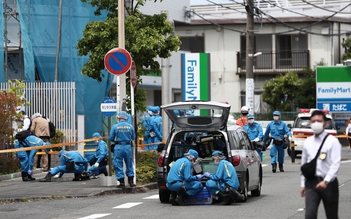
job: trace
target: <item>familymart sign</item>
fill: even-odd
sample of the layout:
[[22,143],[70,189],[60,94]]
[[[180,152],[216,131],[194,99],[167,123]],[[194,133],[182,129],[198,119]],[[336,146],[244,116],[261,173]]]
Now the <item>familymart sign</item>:
[[182,65],[181,79],[182,101],[192,100],[211,100],[210,95],[210,54],[206,53],[186,53],[181,55],[181,65]]
[[343,66],[336,66],[330,67],[318,66],[316,73],[316,90],[317,108],[322,109],[328,110],[331,112],[351,112],[351,67]]

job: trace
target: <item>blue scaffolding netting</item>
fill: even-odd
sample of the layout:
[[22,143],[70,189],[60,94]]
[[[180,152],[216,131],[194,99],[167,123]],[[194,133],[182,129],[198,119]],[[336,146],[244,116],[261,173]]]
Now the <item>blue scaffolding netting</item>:
[[[72,81],[76,83],[76,114],[81,114],[85,115],[85,134],[90,137],[95,132],[102,130],[103,116],[100,110],[100,104],[107,95],[112,83],[112,76],[106,72],[101,72],[106,76],[99,82],[81,74],[81,70],[84,64],[88,61],[88,57],[79,57],[76,47],[79,39],[83,37],[83,31],[87,23],[91,21],[105,20],[106,15],[98,16],[94,16],[94,8],[86,3],[83,3],[79,0],[64,0],[62,6],[61,35],[57,82],[70,82]],[[35,66],[41,82],[51,82],[55,81],[55,73],[59,23],[59,0],[17,0],[17,8],[19,13],[24,60],[24,77],[27,83],[35,81]],[[4,58],[0,55],[0,65],[4,66]],[[0,77],[1,82],[5,82],[5,74],[3,73]],[[4,24],[4,18],[0,15],[1,23]],[[0,32],[4,32],[3,25],[0,26]],[[0,49],[4,52],[4,44],[2,44]],[[3,43],[4,34],[0,34]],[[3,12],[3,8],[1,7],[0,12]],[[0,0],[1,4],[4,0]]]

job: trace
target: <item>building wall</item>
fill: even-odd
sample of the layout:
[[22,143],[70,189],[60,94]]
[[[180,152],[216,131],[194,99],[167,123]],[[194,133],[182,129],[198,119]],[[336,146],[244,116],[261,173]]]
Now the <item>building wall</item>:
[[146,1],[145,5],[141,7],[140,8],[141,12],[148,15],[158,14],[162,11],[164,11],[168,13],[169,18],[177,21],[186,22],[190,22],[190,19],[186,19],[184,16],[185,8],[190,8],[190,0],[163,0],[162,2],[158,1],[157,2],[151,1]]

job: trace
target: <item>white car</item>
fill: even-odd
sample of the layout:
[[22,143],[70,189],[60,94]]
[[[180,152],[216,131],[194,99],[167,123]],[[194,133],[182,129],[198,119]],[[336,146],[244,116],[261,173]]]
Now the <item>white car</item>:
[[[314,134],[313,130],[311,129],[310,122],[310,118],[313,111],[317,110],[319,109],[310,108],[312,109],[300,109],[300,112],[295,119],[293,125],[291,129],[291,132],[293,136],[293,140],[295,148],[295,157],[299,154],[301,154],[303,149],[303,145],[306,138]],[[327,110],[321,110],[326,114],[327,120],[327,125],[325,129],[327,133],[335,136],[337,133],[334,120]],[[291,149],[289,146],[287,150],[290,157],[291,155],[292,157]]]

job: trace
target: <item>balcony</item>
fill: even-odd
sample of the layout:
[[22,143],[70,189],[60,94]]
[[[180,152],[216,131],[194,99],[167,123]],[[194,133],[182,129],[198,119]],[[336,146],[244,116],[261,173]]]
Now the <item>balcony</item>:
[[[283,51],[272,53],[274,52],[262,52],[262,54],[258,56],[254,57],[254,73],[260,75],[272,75],[289,72],[289,71],[293,71],[299,74],[307,73],[306,72],[305,68],[310,66],[310,62],[309,51],[305,50],[306,51]],[[237,52],[237,75],[246,75],[246,52]]]

